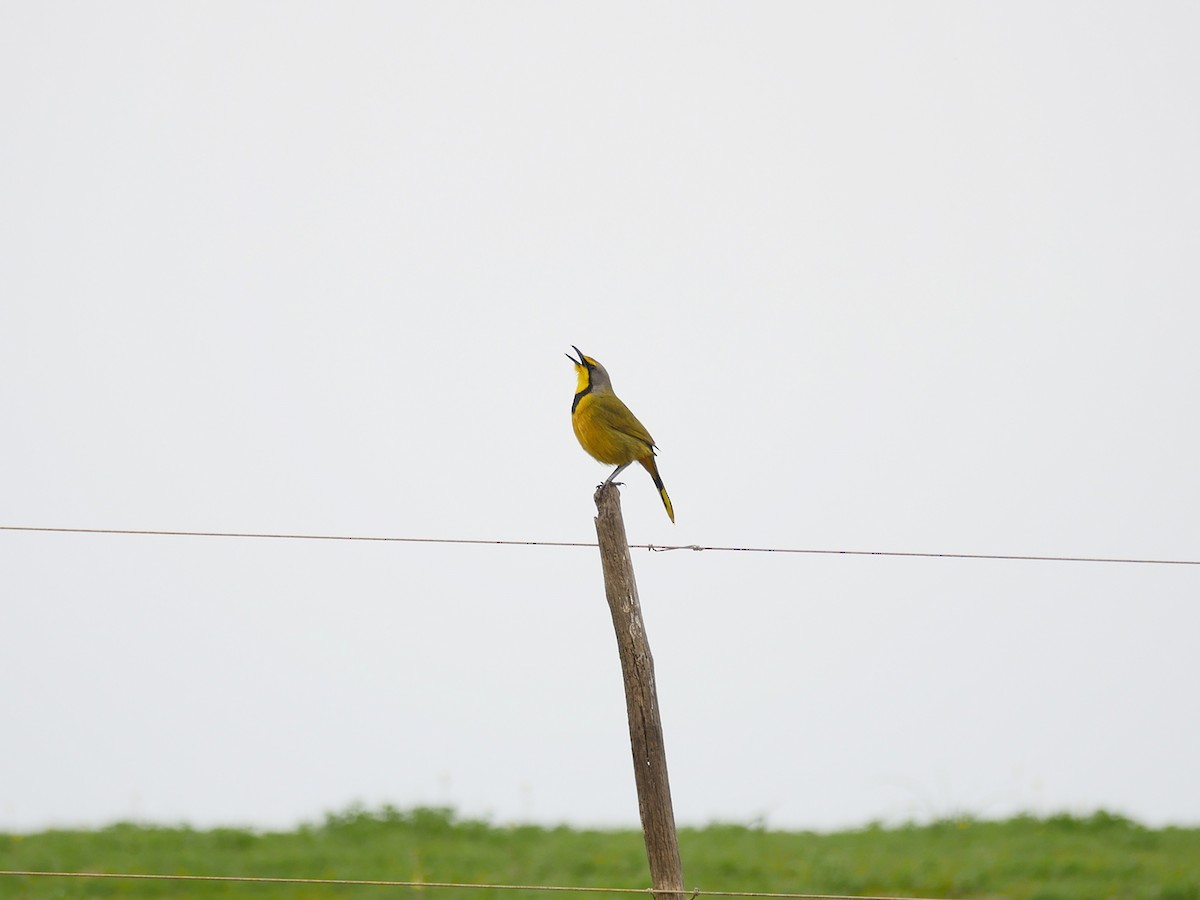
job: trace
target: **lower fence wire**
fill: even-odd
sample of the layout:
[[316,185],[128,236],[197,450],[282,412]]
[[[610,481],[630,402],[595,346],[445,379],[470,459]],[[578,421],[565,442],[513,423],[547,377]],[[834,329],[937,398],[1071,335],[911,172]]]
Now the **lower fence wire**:
[[637,888],[494,884],[287,877],[75,872],[29,871],[0,871],[0,877],[156,880],[169,881],[308,885],[397,887],[419,889],[449,889],[535,891],[569,893],[639,894],[650,896],[672,894],[691,900],[701,897],[764,898],[771,900],[936,900],[931,898],[898,895],[758,892],[752,891],[713,891],[698,889],[672,890],[655,890],[651,888]]

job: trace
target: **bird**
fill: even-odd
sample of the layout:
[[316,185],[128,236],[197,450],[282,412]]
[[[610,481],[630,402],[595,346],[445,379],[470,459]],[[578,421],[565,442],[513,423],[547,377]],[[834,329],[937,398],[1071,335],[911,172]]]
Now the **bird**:
[[600,486],[611,483],[613,478],[633,462],[639,462],[650,475],[659,493],[671,522],[675,521],[672,504],[658,471],[655,459],[656,445],[649,432],[614,392],[607,370],[593,358],[585,355],[576,346],[571,345],[580,358],[565,354],[574,364],[577,376],[576,391],[571,408],[573,430],[580,444],[586,452],[599,461],[617,467]]

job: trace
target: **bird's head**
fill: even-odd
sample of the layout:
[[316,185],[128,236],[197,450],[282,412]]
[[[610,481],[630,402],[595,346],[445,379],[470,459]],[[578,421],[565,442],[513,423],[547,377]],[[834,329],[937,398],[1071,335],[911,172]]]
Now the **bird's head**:
[[611,390],[611,383],[607,371],[594,358],[584,355],[578,347],[572,346],[578,356],[578,360],[569,354],[565,354],[574,364],[577,376],[577,383],[576,394],[589,389],[593,391]]

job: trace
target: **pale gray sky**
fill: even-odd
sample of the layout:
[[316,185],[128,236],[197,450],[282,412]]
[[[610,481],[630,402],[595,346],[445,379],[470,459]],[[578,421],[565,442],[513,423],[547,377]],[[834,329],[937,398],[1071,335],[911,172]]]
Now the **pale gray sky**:
[[[1200,10],[1190,3],[6,3],[0,4],[0,524],[566,541],[594,539],[592,489],[605,472],[577,447],[569,425],[572,343],[605,363],[618,391],[655,435],[679,524],[671,526],[645,473],[630,471],[622,499],[633,542],[1197,559],[1200,555],[1200,353]],[[637,818],[618,664],[595,550],[0,533],[0,830],[124,819],[284,826],[349,803],[442,804],[494,819],[634,824]],[[656,665],[678,818],[689,824],[721,819],[821,828],[914,816],[1112,808],[1151,822],[1198,822],[1200,568],[685,552],[634,555]]]

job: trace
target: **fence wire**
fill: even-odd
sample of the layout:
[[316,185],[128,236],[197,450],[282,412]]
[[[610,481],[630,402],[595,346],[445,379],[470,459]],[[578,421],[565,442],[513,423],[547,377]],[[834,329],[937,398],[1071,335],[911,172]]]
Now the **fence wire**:
[[166,881],[297,885],[407,888],[416,890],[433,889],[519,891],[591,894],[637,894],[650,897],[672,895],[685,900],[696,900],[701,897],[730,898],[763,898],[767,900],[953,900],[953,898],[931,898],[906,895],[807,893],[706,890],[702,889],[656,890],[652,888],[632,888],[585,886],[518,885],[506,884],[472,883],[285,877],[126,873],[32,871],[0,871],[0,877],[155,880]]

